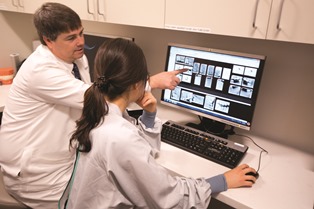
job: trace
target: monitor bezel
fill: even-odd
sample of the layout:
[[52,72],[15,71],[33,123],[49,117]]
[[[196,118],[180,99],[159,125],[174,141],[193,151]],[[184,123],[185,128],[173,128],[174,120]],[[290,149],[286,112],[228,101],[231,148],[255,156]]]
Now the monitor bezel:
[[[254,94],[254,98],[252,98],[252,107],[253,111],[251,115],[250,124],[249,126],[247,125],[240,124],[229,120],[221,118],[195,110],[191,109],[164,101],[164,96],[165,90],[162,90],[160,101],[161,104],[164,105],[180,110],[210,119],[233,127],[240,128],[246,130],[251,130],[251,129],[253,122],[256,104],[257,103],[258,93],[260,89],[262,78],[263,71],[260,76],[257,88],[257,92]],[[168,43],[165,67],[165,72],[168,72],[168,68],[170,55],[170,51],[171,47],[178,47],[191,49],[211,52],[245,57],[262,60],[259,68],[263,70],[264,72],[264,67],[266,59],[266,55],[260,55],[256,54],[239,52],[235,51],[225,50],[213,48],[202,47],[175,43]]]

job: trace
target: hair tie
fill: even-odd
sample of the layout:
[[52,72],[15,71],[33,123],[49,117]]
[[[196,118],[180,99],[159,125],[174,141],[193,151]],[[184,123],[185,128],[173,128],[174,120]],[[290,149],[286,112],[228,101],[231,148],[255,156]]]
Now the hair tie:
[[103,89],[107,86],[108,82],[108,80],[104,77],[106,76],[102,76],[98,77],[96,81],[95,80],[94,85],[101,89]]

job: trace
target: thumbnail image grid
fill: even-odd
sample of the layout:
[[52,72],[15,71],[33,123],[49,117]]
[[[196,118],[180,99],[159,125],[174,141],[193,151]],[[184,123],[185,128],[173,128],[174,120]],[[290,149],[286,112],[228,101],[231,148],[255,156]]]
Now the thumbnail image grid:
[[179,75],[181,82],[201,87],[205,87],[216,91],[221,92],[226,90],[228,94],[237,96],[245,98],[252,98],[255,81],[255,78],[257,73],[257,69],[251,67],[236,65],[232,65],[232,63],[230,67],[221,66],[218,64],[210,64],[206,63],[206,60],[198,59],[194,57],[187,56],[176,54],[175,70],[182,69],[188,69],[187,71]]
[[[177,54],[175,61],[175,70],[183,69],[187,69],[187,71],[178,75],[182,83],[188,84],[200,88],[206,88],[212,91],[231,95],[239,97],[251,99],[252,98],[256,75],[257,75],[257,69],[250,67],[230,64],[229,67],[218,62],[211,62],[194,57]],[[211,111],[216,111],[225,113],[229,113],[231,102],[223,99],[220,97],[213,94],[197,91],[187,90],[179,85],[175,89],[171,91],[171,99],[198,107],[207,109]]]

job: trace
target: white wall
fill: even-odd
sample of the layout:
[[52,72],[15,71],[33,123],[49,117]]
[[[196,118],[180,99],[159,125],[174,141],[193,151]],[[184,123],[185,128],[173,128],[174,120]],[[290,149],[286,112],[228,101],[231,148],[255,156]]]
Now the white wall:
[[[313,60],[314,56],[314,45],[282,42],[250,39],[222,36],[156,29],[109,24],[84,21],[83,23],[86,32],[100,33],[112,35],[135,37],[135,42],[142,47],[146,56],[151,74],[159,72],[163,70],[165,66],[166,47],[168,42],[175,42],[183,44],[189,44],[221,49],[266,55],[267,57],[265,68],[257,103],[252,129],[252,133],[308,152],[314,154],[314,139],[312,131],[314,127],[314,64]],[[0,12],[0,23],[1,27],[0,40],[0,67],[4,67],[10,65],[9,54],[15,52],[20,53],[22,59],[29,55],[32,49],[31,41],[36,39],[36,33],[32,24],[32,15],[6,12]],[[155,93],[159,98],[159,92]]]
[[12,53],[19,53],[22,60],[26,57],[31,53],[32,49],[32,40],[37,39],[37,34],[33,25],[31,15],[26,15],[18,13],[8,12],[0,12],[0,67],[7,67],[11,66],[11,61],[9,55]]

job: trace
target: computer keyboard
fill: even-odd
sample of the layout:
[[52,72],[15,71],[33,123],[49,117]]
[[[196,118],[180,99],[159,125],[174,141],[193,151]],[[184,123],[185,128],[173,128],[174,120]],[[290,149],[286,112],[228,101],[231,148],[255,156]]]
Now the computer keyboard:
[[229,168],[233,168],[237,166],[249,148],[245,145],[237,143],[231,141],[196,129],[189,127],[185,125],[178,124],[172,121],[168,121],[163,124],[161,135],[162,141],[192,153]]

